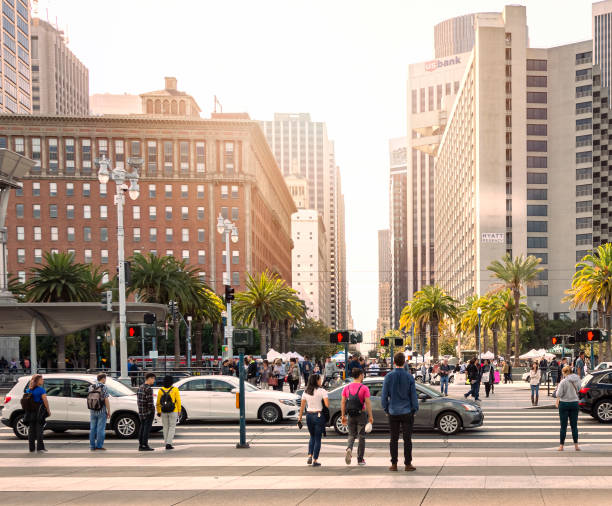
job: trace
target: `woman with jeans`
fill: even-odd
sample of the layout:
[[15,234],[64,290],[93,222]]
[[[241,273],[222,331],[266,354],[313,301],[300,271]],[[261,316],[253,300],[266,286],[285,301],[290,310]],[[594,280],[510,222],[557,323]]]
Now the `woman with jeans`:
[[307,464],[312,464],[313,468],[321,465],[318,461],[321,445],[321,440],[325,427],[326,422],[322,406],[329,407],[329,403],[327,391],[322,388],[322,377],[318,374],[310,374],[308,384],[302,397],[298,421],[300,425],[305,408],[307,413],[306,418],[308,428],[310,436]]
[[555,393],[556,399],[556,405],[559,411],[560,423],[560,444],[559,451],[563,451],[567,430],[568,418],[571,426],[573,440],[576,451],[580,451],[578,444],[578,429],[577,425],[579,410],[578,394],[581,387],[581,381],[577,374],[572,373],[571,367],[566,365],[562,370],[563,379],[559,384]]
[[51,414],[47,398],[46,391],[43,386],[44,382],[43,376],[39,374],[35,374],[31,379],[28,387],[24,393],[32,393],[33,404],[35,409],[26,412],[24,421],[28,426],[29,451],[32,453],[37,450],[39,452],[47,452],[44,445],[43,434],[46,418],[50,416]]
[[532,406],[537,406],[539,398],[539,388],[541,377],[541,373],[537,362],[532,362],[531,369],[529,375],[529,380],[531,388],[531,398]]

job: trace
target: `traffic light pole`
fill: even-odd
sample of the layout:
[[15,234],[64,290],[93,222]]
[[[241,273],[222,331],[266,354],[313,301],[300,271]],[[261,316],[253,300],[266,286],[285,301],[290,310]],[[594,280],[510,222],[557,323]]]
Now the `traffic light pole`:
[[348,350],[349,344],[348,341],[345,345],[345,358],[344,375],[344,379],[347,379],[348,367]]
[[239,443],[235,446],[239,449],[247,449],[250,445],[246,441],[246,428],[245,405],[245,378],[244,355],[244,349],[240,347],[239,352],[239,405],[240,427]]
[[[233,338],[232,309],[232,304],[231,300],[226,301],[227,321],[226,329],[228,329],[227,336],[227,352],[228,356],[224,358],[233,358]],[[230,264],[231,260],[230,249],[230,230],[226,227],[225,231],[226,253],[226,277],[227,285],[231,287],[231,269]]]

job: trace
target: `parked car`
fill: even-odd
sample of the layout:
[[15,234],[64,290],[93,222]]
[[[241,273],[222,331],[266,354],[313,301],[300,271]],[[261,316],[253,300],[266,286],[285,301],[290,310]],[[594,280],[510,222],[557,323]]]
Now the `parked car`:
[[[70,430],[89,430],[90,420],[90,412],[87,406],[87,397],[89,386],[96,382],[96,375],[86,374],[68,374],[57,373],[44,375],[44,383],[51,412],[51,416],[47,418],[45,429],[60,433]],[[106,383],[110,396],[111,419],[107,422],[107,430],[113,430],[119,438],[125,439],[137,437],[140,424],[139,420],[136,395],[134,391],[120,382],[108,377]],[[23,421],[24,413],[20,401],[26,388],[29,383],[31,376],[24,376],[19,378],[17,382],[5,397],[4,403],[0,411],[0,421],[5,425],[13,428],[15,435],[21,439],[28,439],[28,428]],[[156,417],[153,424],[153,431],[161,429],[160,420]]]
[[[426,430],[437,429],[445,435],[453,435],[463,429],[480,427],[483,423],[484,415],[480,407],[473,402],[444,397],[438,392],[427,386],[417,382],[416,387],[419,400],[419,410],[415,416],[414,429]],[[381,406],[381,397],[383,382],[383,378],[366,378],[363,382],[370,390],[374,421],[373,430],[388,430],[388,418]],[[341,397],[343,386],[328,392],[330,416],[330,424],[338,434],[345,436],[348,432],[348,428],[341,422]],[[303,390],[296,392],[301,395]]]
[[608,369],[612,369],[612,362],[601,362],[595,367],[594,371],[599,371]]
[[585,376],[582,381],[579,393],[579,408],[590,415],[601,423],[612,423],[612,371],[603,369],[605,370],[595,371]]
[[[183,423],[188,419],[203,420],[239,420],[239,411],[236,407],[236,394],[239,388],[239,379],[233,376],[210,375],[191,377],[180,380],[174,384],[180,391],[182,411],[178,422]],[[275,424],[284,419],[297,420],[299,409],[299,397],[293,394],[280,391],[260,389],[245,382],[245,402],[246,418],[253,420],[258,419],[268,424]]]

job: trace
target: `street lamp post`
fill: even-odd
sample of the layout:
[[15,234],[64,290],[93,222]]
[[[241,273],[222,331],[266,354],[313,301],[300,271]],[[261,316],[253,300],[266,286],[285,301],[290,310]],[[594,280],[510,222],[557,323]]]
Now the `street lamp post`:
[[138,182],[139,177],[138,169],[142,164],[142,158],[128,158],[128,163],[133,171],[128,173],[123,167],[110,168],[111,161],[104,155],[94,161],[99,168],[98,179],[100,183],[105,184],[111,179],[115,181],[116,187],[116,193],[114,197],[114,203],[117,208],[117,235],[118,257],[118,281],[119,303],[120,357],[120,379],[127,379],[127,350],[126,327],[126,300],[125,265],[123,213],[125,202],[125,193],[127,192],[132,200],[136,200],[140,193]]
[[[224,274],[224,286],[231,286],[231,269],[230,264],[231,260],[230,247],[230,238],[233,243],[237,243],[238,239],[238,230],[235,224],[228,219],[224,219],[220,213],[217,222],[217,232],[220,234],[225,234],[226,260],[226,270]],[[224,358],[233,357],[233,335],[232,315],[231,300],[226,300],[227,322],[225,333],[227,340],[227,354]]]
[[480,363],[481,357],[481,341],[480,337],[481,331],[481,317],[482,311],[481,307],[477,307],[478,323],[477,337],[478,359],[478,363]]

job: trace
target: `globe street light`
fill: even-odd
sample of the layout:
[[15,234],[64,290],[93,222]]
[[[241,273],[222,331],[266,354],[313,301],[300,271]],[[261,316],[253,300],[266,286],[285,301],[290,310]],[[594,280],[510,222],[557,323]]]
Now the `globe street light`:
[[[231,256],[230,251],[230,238],[232,243],[237,243],[239,238],[237,226],[228,219],[224,219],[220,213],[217,220],[217,232],[220,234],[225,234],[226,252],[226,270],[224,274],[224,284],[226,288],[226,294],[228,293],[228,288],[231,287],[231,275],[230,260]],[[233,357],[233,332],[232,319],[231,300],[228,300],[226,295],[227,318],[227,323],[225,331],[225,336],[227,340],[227,356],[223,358]]]
[[96,158],[95,162],[98,169],[98,179],[100,183],[105,184],[111,179],[115,181],[116,187],[116,193],[114,197],[114,203],[117,207],[117,235],[118,257],[118,274],[120,345],[120,379],[127,379],[127,349],[126,326],[126,299],[124,237],[123,214],[125,202],[125,193],[127,192],[131,200],[136,200],[140,194],[138,182],[139,176],[138,170],[144,161],[140,158],[128,158],[127,162],[132,172],[128,172],[122,167],[110,168],[111,161],[104,155],[100,158]]

